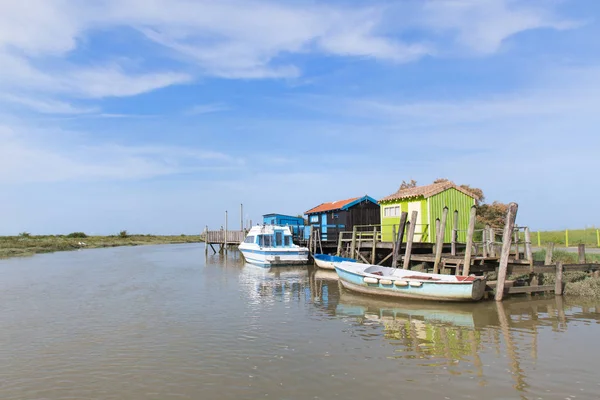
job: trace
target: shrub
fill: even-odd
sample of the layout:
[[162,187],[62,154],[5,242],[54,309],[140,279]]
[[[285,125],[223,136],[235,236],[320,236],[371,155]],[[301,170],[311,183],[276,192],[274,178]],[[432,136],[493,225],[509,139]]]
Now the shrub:
[[127,238],[129,236],[127,231],[125,230],[123,230],[119,232],[119,236],[122,238]]
[[31,236],[32,235],[28,232],[22,232],[18,235],[21,237],[30,238]]
[[83,232],[73,232],[67,235],[66,236],[66,237],[71,238],[87,238],[88,236]]

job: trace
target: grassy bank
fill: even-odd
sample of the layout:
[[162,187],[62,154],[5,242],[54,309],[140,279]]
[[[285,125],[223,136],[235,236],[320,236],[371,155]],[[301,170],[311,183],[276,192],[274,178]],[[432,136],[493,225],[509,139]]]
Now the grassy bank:
[[[569,246],[576,246],[579,244],[584,244],[591,247],[598,247],[598,239],[597,228],[591,228],[587,229],[568,229],[568,242]],[[567,233],[566,229],[561,231],[539,231],[539,244],[542,246],[550,242],[554,242],[557,246],[566,246]],[[538,245],[538,231],[532,231],[531,235],[531,239],[534,246]]]
[[162,244],[191,243],[203,242],[201,236],[197,235],[164,236],[154,235],[131,235],[125,234],[110,236],[96,236],[76,235],[77,237],[72,237],[72,235],[60,235],[36,236],[25,234],[18,236],[6,236],[0,237],[0,258],[4,258],[22,256],[29,256],[40,253],[45,253],[59,251],[75,250],[85,248],[94,248]]

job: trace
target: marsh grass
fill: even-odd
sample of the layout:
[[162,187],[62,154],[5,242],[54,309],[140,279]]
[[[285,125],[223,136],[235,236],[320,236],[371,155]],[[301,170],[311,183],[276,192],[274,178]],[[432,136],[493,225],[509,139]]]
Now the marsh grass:
[[[569,246],[575,246],[579,244],[587,244],[585,246],[598,247],[597,227],[586,229],[580,229],[568,230],[569,242]],[[551,242],[563,247],[566,243],[566,234],[565,229],[561,231],[539,231],[540,245],[544,245]],[[532,244],[537,245],[538,243],[538,231],[532,231],[531,234]],[[521,239],[524,240],[523,234],[521,233]]]
[[72,235],[52,235],[6,236],[0,237],[0,258],[5,258],[21,256],[30,256],[35,254],[91,248],[163,244],[190,243],[202,242],[202,237],[198,235],[172,236],[146,235],[128,235],[126,237],[118,236],[88,236],[84,238],[80,237],[68,237]]

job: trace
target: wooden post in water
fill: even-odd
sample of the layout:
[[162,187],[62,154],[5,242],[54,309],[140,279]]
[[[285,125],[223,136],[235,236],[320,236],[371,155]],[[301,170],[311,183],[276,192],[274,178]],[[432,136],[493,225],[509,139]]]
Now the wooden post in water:
[[341,252],[343,244],[343,232],[341,231],[339,231],[338,236],[338,245],[337,247],[336,256],[341,256]]
[[435,238],[434,247],[434,253],[436,253],[437,245],[437,240],[439,233],[440,227],[440,223],[441,223],[440,219],[436,219],[435,224],[435,233],[434,240]]
[[533,273],[534,265],[534,264],[531,239],[530,231],[529,227],[525,227],[525,253],[527,261],[529,261],[530,269],[530,273]]
[[499,267],[496,289],[495,300],[498,301],[502,301],[504,293],[504,288],[506,277],[512,239],[518,207],[518,205],[514,202],[509,204],[503,233],[502,248],[500,256]]
[[559,295],[558,296],[562,295],[563,291],[563,265],[560,261],[556,263],[556,268],[555,289],[555,295]]
[[519,260],[520,259],[519,240],[519,230],[518,225],[516,228],[515,226],[514,238],[514,242],[516,250],[515,253],[515,260]]
[[579,244],[578,247],[578,261],[580,264],[584,264],[586,263],[585,248],[585,244]]
[[244,226],[243,209],[243,203],[241,203],[240,206],[240,231],[243,232],[244,230]]
[[469,223],[467,233],[465,253],[464,264],[464,270],[463,274],[468,276],[470,271],[471,259],[472,250],[473,242],[473,238],[475,226],[476,216],[476,206],[472,206],[470,212]]
[[459,217],[458,212],[456,209],[453,214],[453,224],[451,240],[451,254],[452,256],[456,256],[456,247],[458,239],[458,225]]
[[357,226],[354,226],[353,229],[352,233],[352,237],[351,244],[350,253],[349,257],[351,258],[355,258],[356,243],[357,235]]
[[397,267],[398,257],[403,239],[408,213],[403,211],[401,214],[398,229],[397,236],[395,239],[395,248],[392,260],[392,267],[395,268]]
[[488,239],[490,240],[489,252],[489,256],[492,257],[496,257],[495,231],[493,227],[490,226],[489,229]]
[[228,247],[227,249],[228,243],[228,211],[225,211],[225,228],[224,247],[226,253],[228,249]]
[[487,258],[488,256],[488,249],[489,249],[487,237],[488,237],[488,225],[486,225],[482,230],[482,254],[483,258]]
[[544,265],[551,265],[552,263],[553,256],[553,252],[555,245],[553,242],[548,242],[546,247],[546,251]]
[[416,226],[417,217],[419,212],[415,210],[411,214],[411,219],[409,223],[409,228],[407,237],[407,241],[404,259],[403,262],[403,269],[408,269],[410,262],[412,248]]
[[371,264],[375,264],[376,258],[377,238],[377,227],[374,227],[373,230],[373,236],[372,249],[371,260]]
[[[393,223],[392,226],[392,236],[393,240],[392,245],[392,264],[394,260],[394,256],[396,255],[396,243],[395,239],[396,237],[396,227]],[[383,224],[382,226],[382,243],[383,241]]]
[[208,245],[209,247],[208,240],[208,225],[205,226],[204,235],[205,253],[206,256],[208,253]]
[[436,251],[435,256],[433,273],[435,274],[439,273],[439,266],[441,259],[444,241],[446,223],[447,221],[448,207],[444,207],[440,224],[440,227],[437,233],[436,244]]

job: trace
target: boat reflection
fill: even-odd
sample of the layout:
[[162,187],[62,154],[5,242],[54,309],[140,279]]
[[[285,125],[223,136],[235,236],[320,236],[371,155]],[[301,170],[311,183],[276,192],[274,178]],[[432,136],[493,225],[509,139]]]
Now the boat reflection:
[[266,268],[247,263],[245,263],[241,269],[239,277],[241,285],[245,287],[252,302],[268,303],[276,301],[283,301],[287,302],[304,300],[310,303],[310,296],[305,289],[308,285],[309,274],[306,267],[280,267]]

